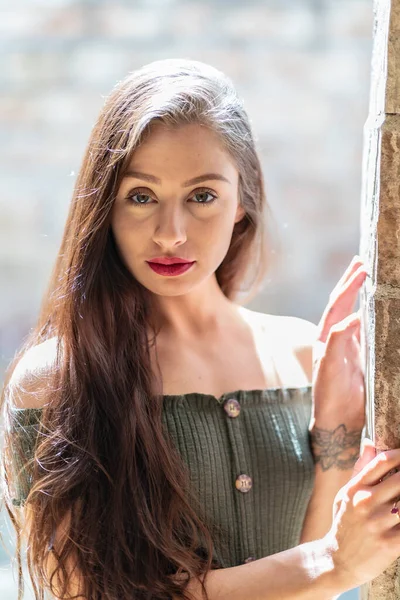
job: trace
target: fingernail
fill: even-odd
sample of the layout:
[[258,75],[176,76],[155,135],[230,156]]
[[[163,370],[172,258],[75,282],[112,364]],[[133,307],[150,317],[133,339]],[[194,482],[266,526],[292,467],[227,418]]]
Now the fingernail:
[[358,315],[348,326],[348,330],[352,330],[351,331],[359,327],[360,327],[361,323],[360,317]]
[[366,446],[374,446],[373,442],[374,441],[367,437],[364,437],[362,440],[360,450],[360,454],[362,454]]

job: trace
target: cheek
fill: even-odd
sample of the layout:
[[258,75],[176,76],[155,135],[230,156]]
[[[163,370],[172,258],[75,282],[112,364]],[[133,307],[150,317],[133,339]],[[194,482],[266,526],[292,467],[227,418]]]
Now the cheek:
[[229,248],[231,241],[234,224],[234,216],[228,215],[226,213],[210,221],[205,231],[207,233],[202,232],[201,237],[201,243],[208,248],[207,253],[214,256],[219,260],[222,260]]
[[225,211],[215,216],[207,222],[207,231],[210,231],[210,234],[215,234],[222,238],[229,237],[232,233],[235,224],[234,221],[235,215],[229,211]]
[[111,216],[111,225],[115,233],[121,238],[128,238],[132,236],[132,234],[140,234],[141,232],[146,226],[143,222],[143,218],[138,218],[133,212],[128,210],[123,206],[117,206]]
[[127,216],[116,213],[116,214],[112,216],[111,223],[111,227],[115,240],[117,246],[121,255],[126,259],[130,258],[130,260],[135,253],[135,248],[141,244],[140,239],[140,228],[136,227],[132,220],[127,218]]

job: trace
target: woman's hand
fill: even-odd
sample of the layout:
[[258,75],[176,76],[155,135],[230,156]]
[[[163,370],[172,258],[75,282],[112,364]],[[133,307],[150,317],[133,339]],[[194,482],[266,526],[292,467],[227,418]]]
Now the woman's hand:
[[392,564],[400,555],[400,526],[399,513],[392,512],[393,506],[400,494],[400,454],[400,448],[376,454],[371,440],[367,440],[350,481],[338,491],[334,501],[332,526],[325,539],[332,549],[332,557],[337,571],[348,589],[364,584],[377,576]]
[[360,314],[352,312],[360,289],[366,277],[367,273],[360,258],[356,255],[330,295],[328,304],[318,325],[318,336],[313,348],[312,416],[309,429],[311,438],[311,446],[316,461],[326,470],[333,466],[343,470],[351,469],[358,456],[362,430],[365,423],[365,394],[364,375],[360,353]]
[[365,421],[365,395],[364,376],[360,354],[360,314],[352,312],[360,289],[365,279],[367,273],[360,258],[356,255],[330,295],[328,304],[318,325],[318,337],[313,349],[313,416],[317,425],[336,424],[345,423],[347,427],[362,428]]

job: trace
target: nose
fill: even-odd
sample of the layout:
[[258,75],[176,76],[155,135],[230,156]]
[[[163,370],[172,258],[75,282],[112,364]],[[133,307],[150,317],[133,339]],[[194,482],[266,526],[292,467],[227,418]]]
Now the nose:
[[187,238],[184,217],[181,213],[179,207],[175,208],[166,206],[167,210],[161,210],[157,216],[157,220],[153,235],[153,241],[162,248],[172,248],[180,245],[186,242]]

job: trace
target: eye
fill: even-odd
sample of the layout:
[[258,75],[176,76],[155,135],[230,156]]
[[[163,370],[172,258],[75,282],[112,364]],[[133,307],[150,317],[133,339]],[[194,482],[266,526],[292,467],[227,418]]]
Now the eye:
[[[127,198],[128,203],[135,205],[146,205],[150,204],[150,200],[154,198],[147,193],[147,189],[135,189],[127,195],[126,200]],[[195,191],[196,192],[189,197],[192,198],[198,198],[195,202],[196,204],[203,205],[207,206],[212,204],[216,198],[216,195],[210,190],[206,188],[202,188]]]
[[[204,188],[199,190],[198,190],[190,197],[194,198],[197,196],[203,196],[202,200],[200,197],[200,202],[195,203],[207,206],[213,203],[216,198],[216,196],[211,190]],[[211,199],[207,200],[206,199],[207,195],[211,197]]]
[[[137,189],[130,192],[127,196],[127,201],[132,204],[141,205],[149,204],[150,203],[146,200],[153,198],[148,194],[144,192],[146,192],[146,190]],[[135,198],[139,198],[137,202]]]

